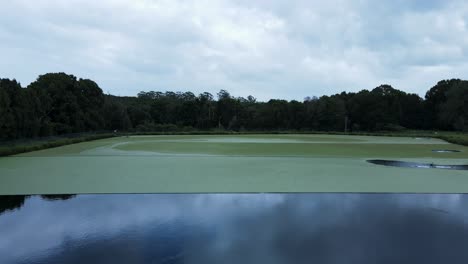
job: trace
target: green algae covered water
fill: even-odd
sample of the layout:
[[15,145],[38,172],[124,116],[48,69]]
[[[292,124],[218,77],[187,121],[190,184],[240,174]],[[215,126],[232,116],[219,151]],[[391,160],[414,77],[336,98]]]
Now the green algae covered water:
[[[468,192],[468,171],[453,170],[386,167],[368,163],[367,159],[379,159],[442,164],[440,165],[468,164],[468,148],[451,144],[441,140],[425,138],[381,137],[318,135],[244,135],[198,136],[138,136],[114,138],[87,142],[13,156],[0,158],[0,194],[115,193],[156,193],[257,192],[360,192],[463,193]],[[460,151],[458,152],[434,152],[439,149]]]

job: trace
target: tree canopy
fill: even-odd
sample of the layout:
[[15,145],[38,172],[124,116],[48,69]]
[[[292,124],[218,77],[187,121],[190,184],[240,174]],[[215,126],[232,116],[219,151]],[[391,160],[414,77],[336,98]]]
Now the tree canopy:
[[5,140],[107,130],[140,131],[175,131],[185,129],[207,130],[214,129],[267,131],[272,130],[293,130],[342,131],[346,128],[350,131],[364,131],[414,129],[431,129],[468,131],[468,81],[454,79],[441,81],[427,91],[425,98],[398,90],[389,85],[382,85],[370,90],[365,90],[355,93],[342,93],[329,96],[307,97],[302,102],[273,99],[266,102],[259,102],[251,95],[245,97],[235,97],[225,90],[219,91],[215,97],[207,92],[196,95],[191,92],[156,91],[140,92],[134,97],[122,97],[104,94],[101,88],[94,81],[63,73],[50,73],[39,76],[33,83],[23,88],[16,80],[0,79],[0,139]]

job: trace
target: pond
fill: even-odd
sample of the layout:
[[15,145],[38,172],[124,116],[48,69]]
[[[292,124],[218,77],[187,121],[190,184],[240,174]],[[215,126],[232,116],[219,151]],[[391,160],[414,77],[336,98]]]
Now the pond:
[[210,263],[377,263],[468,263],[468,195],[453,194],[126,194],[55,196],[0,196],[0,264],[35,263]]
[[[229,193],[248,192],[338,192],[463,193],[468,192],[468,171],[458,170],[420,170],[412,168],[400,168],[371,164],[365,160],[383,159],[427,164],[448,165],[467,165],[468,148],[448,143],[438,139],[422,138],[386,137],[332,135],[178,135],[174,136],[137,136],[113,138],[87,142],[0,158],[0,194],[87,193],[198,193],[221,192]],[[460,151],[447,153],[433,152],[440,149]]]

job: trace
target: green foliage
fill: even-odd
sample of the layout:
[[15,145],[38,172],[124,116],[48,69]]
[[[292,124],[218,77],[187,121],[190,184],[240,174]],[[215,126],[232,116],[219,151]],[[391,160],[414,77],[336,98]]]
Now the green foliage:
[[441,102],[438,114],[438,119],[439,123],[445,127],[449,127],[455,130],[460,131],[468,131],[468,81],[458,81],[453,83],[445,93],[445,101]]
[[63,73],[49,73],[40,76],[25,89],[14,80],[0,79],[0,140],[6,141],[24,138],[31,138],[97,131],[119,131],[168,133],[202,131],[268,131],[272,132],[291,131],[306,131],[355,132],[400,131],[412,129],[468,131],[468,82],[456,79],[440,81],[428,91],[424,100],[415,94],[409,94],[387,85],[382,85],[370,91],[364,90],[357,93],[344,93],[327,96],[307,98],[302,102],[273,99],[267,102],[259,102],[252,96],[235,98],[227,90],[221,90],[217,95],[217,101],[211,93],[202,93],[197,96],[190,92],[161,92],[157,91],[141,92],[135,97],[120,97],[104,94],[99,86],[90,79],[78,79],[74,76]]
[[455,86],[462,81],[458,79],[452,79],[450,80],[444,80],[440,81],[426,93],[425,98],[425,108],[427,109],[427,113],[430,120],[431,127],[438,129],[450,130],[451,126],[449,122],[446,122],[443,117],[448,113],[441,114],[443,106],[447,103],[447,94],[450,89]]
[[150,122],[148,122],[137,126],[136,130],[142,132],[173,132],[181,130],[176,125],[172,124],[157,124]]
[[46,140],[34,140],[30,142],[29,141],[22,143],[15,142],[7,144],[0,145],[0,156],[4,156],[13,155],[21,153],[34,151],[62,146],[72,144],[88,141],[107,138],[115,136],[114,134],[105,133],[105,134],[88,135],[84,135],[79,137],[71,138],[57,138]]

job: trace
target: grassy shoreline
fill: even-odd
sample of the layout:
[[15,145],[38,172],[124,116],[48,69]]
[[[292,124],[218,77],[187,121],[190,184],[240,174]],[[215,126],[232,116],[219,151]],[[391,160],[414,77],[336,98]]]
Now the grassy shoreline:
[[113,137],[116,136],[113,134],[98,134],[94,135],[89,135],[78,137],[72,138],[68,138],[60,137],[52,139],[30,139],[24,142],[16,143],[18,142],[3,142],[0,146],[0,157],[5,156],[9,156],[18,154],[52,148],[84,142]]
[[445,131],[430,131],[420,130],[422,131],[413,130],[397,132],[386,131],[374,132],[348,132],[348,133],[333,131],[224,131],[190,131],[168,132],[135,132],[125,133],[121,135],[245,135],[268,134],[292,134],[335,135],[373,136],[400,137],[424,137],[441,139],[453,144],[468,146],[468,133]]
[[162,132],[130,132],[110,133],[86,135],[73,138],[59,137],[51,139],[29,139],[23,142],[3,142],[0,146],[0,156],[9,156],[22,153],[40,150],[74,144],[84,142],[119,136],[152,135],[245,135],[268,134],[308,134],[339,135],[372,136],[405,137],[428,137],[441,139],[454,144],[468,146],[468,133],[453,132],[417,131],[387,132],[353,132],[349,133],[339,132],[313,131],[229,131],[218,130],[214,131],[196,131]]

